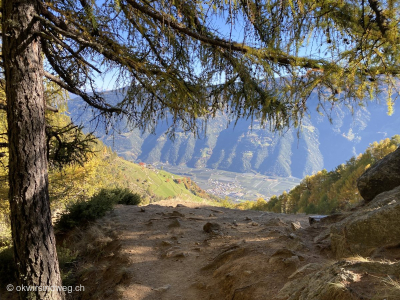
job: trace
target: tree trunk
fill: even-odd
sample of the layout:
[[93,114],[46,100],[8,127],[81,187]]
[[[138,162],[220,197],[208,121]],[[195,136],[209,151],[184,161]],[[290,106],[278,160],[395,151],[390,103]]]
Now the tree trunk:
[[40,23],[34,20],[34,16],[39,14],[38,1],[32,0],[2,0],[2,17],[3,59],[5,72],[9,147],[9,178],[10,190],[9,194],[14,252],[18,270],[18,285],[28,287],[34,291],[20,291],[19,299],[49,299],[53,300],[64,299],[64,293],[56,288],[61,284],[54,234],[51,222],[51,216],[48,189],[48,182],[46,148],[43,85],[43,64],[40,40],[35,33],[40,31]]

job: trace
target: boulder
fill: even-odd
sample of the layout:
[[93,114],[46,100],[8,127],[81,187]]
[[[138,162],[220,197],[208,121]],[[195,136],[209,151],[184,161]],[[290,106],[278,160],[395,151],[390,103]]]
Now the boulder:
[[374,197],[383,192],[391,190],[396,187],[400,185],[400,146],[398,149],[386,156],[375,164],[361,175],[357,182],[357,186],[361,196],[367,201],[371,201]]
[[293,231],[296,231],[301,229],[302,227],[300,223],[301,222],[296,221],[298,222],[291,222],[291,227]]
[[390,245],[399,243],[400,231],[400,186],[392,190],[381,193],[375,199],[348,216],[341,221],[331,226],[330,230],[331,248],[338,258],[353,256],[357,255],[366,256],[370,256],[374,250]]
[[281,219],[276,217],[275,218],[267,219],[269,220],[265,221],[264,225],[268,227],[268,226],[275,227],[285,227],[289,226]]
[[177,227],[181,227],[181,223],[179,219],[175,219],[167,226],[170,228]]
[[172,213],[168,213],[167,215],[173,217],[185,217],[185,215],[177,211],[173,211]]
[[203,231],[205,231],[207,233],[217,233],[221,230],[221,226],[217,223],[215,223],[207,222],[203,227]]

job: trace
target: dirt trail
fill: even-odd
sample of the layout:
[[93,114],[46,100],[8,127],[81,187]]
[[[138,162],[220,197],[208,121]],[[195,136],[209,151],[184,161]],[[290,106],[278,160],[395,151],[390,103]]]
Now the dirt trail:
[[[243,211],[220,208],[182,201],[169,200],[142,207],[118,205],[112,213],[101,221],[102,226],[107,226],[117,232],[114,238],[119,244],[118,249],[114,248],[107,269],[101,277],[99,273],[96,279],[86,279],[86,285],[96,286],[97,292],[101,291],[101,297],[91,294],[87,299],[135,299],[139,300],[163,299],[167,300],[192,299],[253,299],[273,299],[290,277],[303,276],[315,263],[319,265],[328,262],[329,254],[324,245],[314,241],[323,228],[309,225],[307,215],[288,215],[254,211]],[[217,223],[216,228],[211,228],[209,234],[202,229],[207,222]],[[298,230],[294,230],[292,222],[299,222],[302,228]],[[113,288],[106,281],[119,277],[113,281],[117,286]],[[306,265],[310,266],[298,274],[294,273]]]

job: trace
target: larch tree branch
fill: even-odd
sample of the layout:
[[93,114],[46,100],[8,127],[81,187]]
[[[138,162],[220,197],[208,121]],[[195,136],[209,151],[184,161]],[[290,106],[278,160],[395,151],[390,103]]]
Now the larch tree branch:
[[368,0],[369,5],[375,14],[376,18],[376,21],[380,31],[381,31],[382,35],[382,36],[386,37],[387,31],[389,30],[388,23],[388,19],[385,13],[381,7],[381,3],[377,0]]
[[103,112],[112,113],[121,113],[122,109],[115,107],[110,106],[112,105],[106,104],[102,105],[97,102],[95,98],[90,96],[86,93],[77,88],[72,85],[70,85],[63,81],[59,78],[55,76],[48,72],[44,72],[45,77],[52,81],[52,82],[56,83],[61,87],[68,91],[81,97],[86,103],[95,108],[98,109]]

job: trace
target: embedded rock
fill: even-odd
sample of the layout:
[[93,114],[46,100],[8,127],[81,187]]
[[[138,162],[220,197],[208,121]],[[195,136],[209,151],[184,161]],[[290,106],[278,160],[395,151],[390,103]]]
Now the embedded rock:
[[400,185],[400,146],[398,149],[386,156],[375,164],[361,175],[357,182],[357,186],[361,196],[367,201],[371,201],[374,197],[383,192],[391,190],[395,188]]
[[296,231],[302,228],[301,224],[299,223],[301,222],[291,222],[291,227],[293,231]]
[[400,186],[392,190],[380,194],[372,201],[365,206],[353,213],[348,215],[348,217],[330,227],[331,248],[338,258],[358,255],[365,256],[370,256],[376,249],[398,243],[400,234]]
[[203,231],[205,231],[207,233],[216,233],[220,231],[221,230],[221,226],[217,223],[215,223],[207,222],[203,227]]
[[267,220],[264,224],[265,226],[278,227],[287,227],[288,225],[280,218],[274,217],[276,218],[271,218]]
[[175,219],[167,226],[170,228],[177,227],[181,227],[181,221],[180,223],[179,219]]

